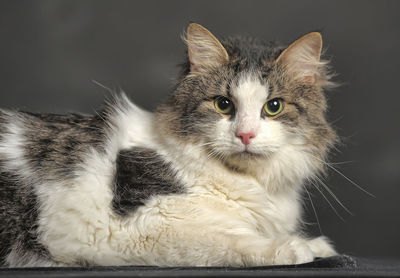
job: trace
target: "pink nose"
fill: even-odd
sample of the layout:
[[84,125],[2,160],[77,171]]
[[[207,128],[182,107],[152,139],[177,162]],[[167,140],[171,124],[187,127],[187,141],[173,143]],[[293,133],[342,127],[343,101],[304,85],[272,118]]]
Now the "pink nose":
[[241,139],[241,140],[244,145],[249,145],[250,143],[250,139],[254,138],[255,136],[255,134],[253,132],[245,133],[240,132],[236,134],[237,137]]

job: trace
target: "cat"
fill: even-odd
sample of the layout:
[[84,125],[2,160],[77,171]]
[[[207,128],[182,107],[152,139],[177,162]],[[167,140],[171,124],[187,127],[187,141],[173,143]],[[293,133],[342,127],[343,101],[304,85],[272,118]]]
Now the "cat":
[[115,95],[95,116],[77,114],[63,115],[38,114],[19,111],[0,110],[0,257],[2,267],[21,267],[111,265],[198,266],[252,266],[294,264],[310,262],[315,258],[332,256],[337,253],[329,240],[323,236],[311,239],[302,232],[301,215],[302,196],[305,182],[324,172],[324,163],[338,136],[325,118],[327,106],[324,90],[334,85],[327,61],[321,60],[322,38],[318,31],[305,34],[287,47],[250,38],[233,37],[220,41],[202,25],[190,23],[184,39],[187,45],[186,58],[173,91],[154,112],[145,111],[134,104],[123,93]]

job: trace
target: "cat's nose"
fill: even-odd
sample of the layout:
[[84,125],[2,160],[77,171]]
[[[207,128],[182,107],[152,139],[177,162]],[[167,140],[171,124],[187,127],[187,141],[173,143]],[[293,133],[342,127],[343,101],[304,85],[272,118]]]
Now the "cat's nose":
[[241,139],[242,143],[245,145],[249,145],[250,143],[250,139],[253,139],[255,136],[256,135],[252,132],[246,133],[240,132],[236,134],[237,137]]

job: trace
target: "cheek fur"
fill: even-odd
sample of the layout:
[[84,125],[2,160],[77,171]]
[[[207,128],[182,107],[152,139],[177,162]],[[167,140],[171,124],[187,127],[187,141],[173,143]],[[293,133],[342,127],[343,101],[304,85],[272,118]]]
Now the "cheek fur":
[[270,152],[276,152],[279,148],[287,143],[287,133],[283,125],[277,121],[269,119],[261,119],[260,122],[260,126],[259,131],[257,136],[253,139],[252,144],[249,145],[249,151],[253,150],[260,153],[265,152],[269,153]]
[[232,152],[236,152],[243,151],[243,145],[239,139],[235,135],[234,126],[234,122],[230,121],[230,119],[222,118],[217,121],[209,131],[207,135],[209,143],[209,147],[213,149],[218,152],[226,154],[231,154]]

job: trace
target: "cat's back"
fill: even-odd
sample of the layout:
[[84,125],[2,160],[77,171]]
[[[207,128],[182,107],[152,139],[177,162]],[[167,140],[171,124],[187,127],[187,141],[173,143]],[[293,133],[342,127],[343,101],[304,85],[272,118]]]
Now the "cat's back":
[[25,262],[38,260],[39,253],[42,259],[48,256],[47,251],[39,242],[38,226],[40,203],[38,199],[38,187],[45,183],[54,185],[61,180],[72,178],[75,168],[84,157],[88,148],[96,148],[100,150],[104,144],[105,124],[99,116],[88,116],[75,114],[65,115],[35,114],[23,112],[0,110],[0,243],[0,265],[10,256],[19,257],[25,257]]
[[[131,102],[122,94],[94,115],[68,114],[67,115],[37,114],[26,112],[0,110],[0,265],[17,266],[54,265],[54,255],[60,252],[64,255],[65,245],[72,240],[70,259],[74,260],[73,254],[84,244],[92,244],[91,239],[92,227],[97,227],[95,231],[107,231],[110,217],[118,214],[122,217],[143,204],[143,200],[162,189],[156,185],[162,182],[168,186],[173,180],[173,173],[152,148],[152,114],[139,108]],[[177,186],[172,191],[166,188],[164,194],[181,192]],[[164,170],[157,181],[151,174],[159,172]],[[81,230],[85,230],[85,238],[81,237]],[[128,193],[125,188],[130,188]]]
[[[100,150],[104,145],[107,124],[101,116],[93,116],[77,114],[60,115],[52,114],[37,114],[26,112],[8,111],[2,110],[0,113],[0,158],[2,161],[1,170],[4,171],[18,172],[22,171],[26,173],[30,171],[34,172],[43,178],[44,173],[48,179],[52,173],[57,178],[70,175],[73,171],[73,166],[79,162],[87,151],[88,147],[92,147]],[[41,172],[45,169],[45,173]]]

